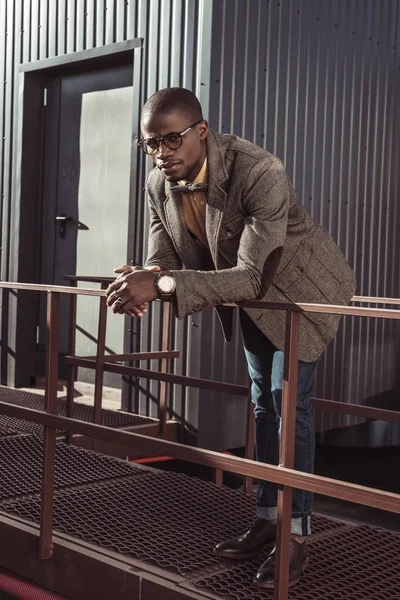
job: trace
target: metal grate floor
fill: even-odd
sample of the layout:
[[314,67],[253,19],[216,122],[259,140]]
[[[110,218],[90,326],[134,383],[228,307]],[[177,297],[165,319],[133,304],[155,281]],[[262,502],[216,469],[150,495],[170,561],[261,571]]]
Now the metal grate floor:
[[[310,564],[297,585],[290,590],[289,600],[400,600],[400,535],[365,526],[350,526],[337,531],[333,530],[326,536],[312,540],[310,544]],[[195,587],[216,594],[219,598],[234,600],[273,600],[273,591],[261,590],[253,583],[254,573],[269,553],[265,552],[256,558],[227,567],[223,571],[195,579],[192,583]]]
[[[57,490],[55,494],[54,526],[57,530],[147,564],[150,571],[153,566],[181,577],[179,587],[183,590],[195,590],[206,597],[236,600],[272,600],[273,594],[254,585],[252,579],[258,567],[267,555],[267,551],[248,561],[232,562],[220,560],[212,553],[215,544],[243,531],[254,518],[254,500],[237,491],[176,473],[150,471],[107,457],[60,443],[57,447]],[[289,600],[400,600],[400,535],[370,527],[346,523],[316,515],[313,519],[313,535],[310,542],[310,565],[297,586],[291,590]],[[0,440],[0,488],[5,491],[0,509],[36,523],[40,521],[40,501],[37,491],[39,476],[38,440],[27,435],[17,438]]]
[[[40,395],[11,388],[0,386],[0,400],[12,404],[43,411],[44,409],[44,397]],[[102,425],[114,428],[123,427],[154,422],[154,420],[146,417],[112,410],[102,409]],[[30,433],[40,435],[43,429],[41,425],[21,420],[15,418],[0,414],[0,437],[15,435],[19,433]],[[93,407],[78,403],[74,403],[73,417],[78,420],[89,422],[94,422]],[[61,416],[66,416],[66,400],[60,397],[57,401],[57,413]]]
[[[0,439],[0,502],[25,496],[40,493],[41,488],[43,443],[41,438],[31,435],[22,435],[20,436]],[[141,475],[144,471],[134,468],[131,463],[113,459],[107,456],[59,442],[56,447],[55,489],[58,490],[84,484],[130,476]]]

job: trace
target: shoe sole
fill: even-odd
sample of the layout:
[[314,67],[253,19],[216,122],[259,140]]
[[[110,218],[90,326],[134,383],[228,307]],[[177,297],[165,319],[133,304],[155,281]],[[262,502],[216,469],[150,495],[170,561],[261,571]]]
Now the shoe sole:
[[[304,563],[302,567],[301,571],[297,578],[290,581],[289,582],[288,586],[289,588],[297,584],[301,576],[306,569],[309,563],[309,558],[307,558]],[[274,589],[275,585],[275,583],[274,582],[270,583],[261,583],[257,582],[254,578],[253,583],[260,587],[268,589]]]
[[215,554],[220,558],[226,559],[229,560],[243,560],[253,558],[259,554],[261,552],[274,544],[274,542],[271,542],[250,553],[246,553],[231,555],[224,554],[223,552],[219,552],[215,550],[214,551]]

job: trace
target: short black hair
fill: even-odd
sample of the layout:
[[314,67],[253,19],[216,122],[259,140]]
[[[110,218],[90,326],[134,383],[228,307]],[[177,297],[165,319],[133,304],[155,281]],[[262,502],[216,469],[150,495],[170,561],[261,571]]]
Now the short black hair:
[[162,89],[156,92],[147,100],[142,109],[141,118],[142,122],[147,120],[158,113],[168,114],[177,113],[186,118],[194,122],[203,120],[202,109],[199,101],[193,92],[185,88],[173,87]]

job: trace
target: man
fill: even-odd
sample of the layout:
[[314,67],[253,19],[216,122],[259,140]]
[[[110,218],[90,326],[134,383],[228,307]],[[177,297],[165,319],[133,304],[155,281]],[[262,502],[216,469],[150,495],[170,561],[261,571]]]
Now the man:
[[[219,305],[252,299],[280,302],[348,303],[355,290],[355,276],[328,232],[312,220],[296,199],[294,191],[282,164],[277,158],[254,144],[231,135],[222,135],[209,129],[197,99],[188,89],[168,88],[155,93],[143,107],[141,122],[143,138],[139,143],[140,148],[150,156],[156,166],[149,174],[146,185],[150,214],[149,250],[145,269],[124,266],[115,271],[120,274],[108,290],[108,304],[117,312],[143,317],[148,302],[158,298],[172,298],[178,318],[212,307],[217,307],[227,341],[231,335],[233,309]],[[251,378],[256,427],[256,460],[278,465],[278,440],[280,427],[285,319],[285,312],[254,309],[239,309],[243,342]],[[338,316],[310,313],[301,317],[296,425],[295,469],[313,472],[314,454],[314,438],[311,399],[318,359],[328,343],[336,333],[339,321]],[[258,488],[256,520],[243,535],[217,545],[215,552],[223,558],[242,559],[253,556],[276,539],[277,485],[261,481]],[[291,528],[290,585],[297,581],[308,562],[307,539],[311,531],[312,494],[294,489]],[[273,550],[254,577],[260,586],[273,587],[275,555]]]

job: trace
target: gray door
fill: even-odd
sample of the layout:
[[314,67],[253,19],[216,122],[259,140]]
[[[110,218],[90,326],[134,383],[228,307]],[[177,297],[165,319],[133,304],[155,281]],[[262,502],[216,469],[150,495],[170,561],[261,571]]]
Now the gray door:
[[[42,282],[65,285],[64,275],[112,276],[114,267],[125,262],[127,258],[130,186],[133,94],[131,65],[64,76],[56,82],[50,82],[46,109],[49,113],[46,123],[46,167],[44,197]],[[80,297],[78,301],[77,322],[77,355],[92,355],[96,353],[98,298]],[[124,320],[110,314],[107,336],[107,350],[112,353],[123,352]],[[60,350],[62,355],[67,352],[68,306],[67,298],[63,296]],[[39,347],[44,350],[44,306],[42,306]],[[81,370],[78,375],[80,380],[93,382],[94,372]],[[106,379],[106,384],[120,387],[120,376]],[[79,285],[90,287],[87,283]],[[57,159],[53,154],[56,149]]]

